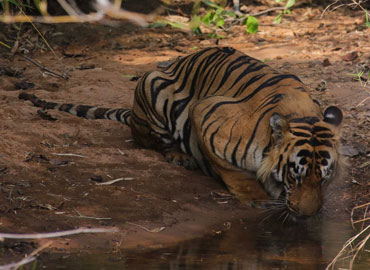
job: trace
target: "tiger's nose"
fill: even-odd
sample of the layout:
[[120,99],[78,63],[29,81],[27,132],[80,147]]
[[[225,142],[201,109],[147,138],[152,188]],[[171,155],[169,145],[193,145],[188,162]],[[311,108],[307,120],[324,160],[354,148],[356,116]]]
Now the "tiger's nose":
[[312,216],[316,214],[321,208],[323,203],[322,199],[321,188],[314,186],[303,186],[293,190],[293,191],[290,197],[290,206],[295,214],[298,216]]
[[303,192],[300,199],[298,204],[297,205],[297,209],[295,209],[300,216],[312,216],[314,215],[321,209],[322,205],[322,200],[320,192],[315,191],[311,191],[309,192]]

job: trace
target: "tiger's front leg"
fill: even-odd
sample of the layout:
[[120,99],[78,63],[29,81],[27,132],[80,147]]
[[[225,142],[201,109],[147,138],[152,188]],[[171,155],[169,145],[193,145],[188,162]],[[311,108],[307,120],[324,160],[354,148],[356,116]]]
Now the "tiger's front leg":
[[198,165],[194,157],[184,153],[180,150],[176,148],[171,148],[173,149],[166,149],[164,152],[164,156],[166,161],[171,164],[178,166],[182,166],[189,170],[194,170],[198,169]]
[[269,197],[260,184],[256,179],[254,175],[241,171],[243,170],[238,170],[228,169],[217,165],[213,165],[213,168],[217,174],[221,177],[223,181],[226,185],[230,192],[234,194],[242,203],[253,204],[259,201],[264,201],[269,200]]
[[251,135],[251,128],[246,125],[253,126],[253,119],[249,119],[244,107],[239,109],[232,98],[215,96],[199,101],[192,105],[189,116],[192,124],[199,147],[215,173],[219,176],[226,185],[231,193],[235,194],[240,201],[250,203],[260,200],[268,200],[269,196],[256,178],[256,172],[241,167],[248,167],[249,162],[248,158],[244,157],[245,145]]

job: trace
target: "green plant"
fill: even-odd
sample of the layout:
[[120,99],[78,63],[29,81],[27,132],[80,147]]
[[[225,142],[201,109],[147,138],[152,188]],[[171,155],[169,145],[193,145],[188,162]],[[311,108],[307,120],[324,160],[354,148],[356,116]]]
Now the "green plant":
[[[202,31],[200,27],[202,25],[213,30],[209,35],[211,37],[223,38],[222,35],[217,34],[217,29],[222,29],[225,23],[225,19],[230,17],[235,18],[236,16],[234,12],[226,10],[223,7],[213,3],[208,0],[203,0],[203,1],[199,1],[194,4],[193,10],[193,14],[191,20],[189,24],[190,28],[194,33],[198,34],[202,34]],[[206,6],[206,14],[201,16],[197,15],[200,7],[200,2],[204,3]]]
[[208,25],[212,25],[217,27],[220,28],[224,26],[225,20],[228,17],[233,17],[235,18],[236,16],[234,12],[225,10],[224,8],[213,3],[208,0],[203,1],[208,7],[206,15],[202,16],[201,20],[204,24]]
[[256,17],[252,16],[248,16],[246,22],[246,29],[247,33],[252,34],[256,33],[258,30],[258,21]]
[[28,0],[26,4],[19,0],[0,0],[0,4],[1,10],[8,12],[10,10],[11,10],[13,4],[16,8],[28,8],[32,9],[33,8],[30,4]]
[[354,77],[354,79],[359,81],[361,85],[361,86],[365,87],[366,85],[370,84],[370,69],[366,68],[362,69],[356,73],[348,74]]
[[290,8],[295,4],[295,0],[274,0],[278,3],[281,3],[286,1],[286,4],[283,11],[279,12],[281,13],[275,17],[274,22],[274,23],[279,24],[281,23],[283,15],[286,14],[290,14],[291,12]]
[[[236,16],[235,12],[226,9],[222,6],[216,4],[208,0],[195,0],[194,3],[191,18],[189,23],[182,23],[172,22],[165,20],[156,21],[151,27],[161,27],[169,25],[174,28],[189,29],[196,34],[203,34],[204,27],[212,32],[207,35],[210,37],[224,38],[224,36],[220,35],[218,31],[227,29],[230,23],[225,25],[226,22],[235,21]],[[285,14],[289,14],[291,7],[295,4],[295,0],[274,0],[279,3],[286,2],[285,6],[283,7],[274,8],[254,14],[247,14],[238,17],[236,21],[246,26],[245,31],[250,34],[258,32],[259,23],[256,17],[271,11],[282,10],[280,14],[274,20],[275,23],[281,23],[282,17]],[[201,6],[201,4],[205,5],[205,13],[199,15]]]

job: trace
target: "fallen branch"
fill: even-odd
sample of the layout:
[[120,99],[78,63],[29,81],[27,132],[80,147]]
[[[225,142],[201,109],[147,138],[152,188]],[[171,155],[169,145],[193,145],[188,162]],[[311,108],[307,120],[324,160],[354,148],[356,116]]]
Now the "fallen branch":
[[53,155],[62,156],[70,156],[74,157],[87,158],[87,157],[82,155],[70,153],[53,153]]
[[98,183],[95,184],[97,185],[110,185],[120,181],[131,181],[135,179],[131,177],[127,177],[125,178],[120,178],[104,182]]
[[0,241],[2,241],[5,239],[40,239],[53,238],[71,235],[85,233],[99,233],[114,232],[118,232],[118,228],[109,228],[111,229],[103,228],[78,228],[78,229],[63,231],[58,232],[42,233],[21,234],[9,233],[0,233]]
[[155,233],[157,233],[162,231],[167,227],[160,227],[152,229],[149,229],[141,225],[130,222],[126,222],[126,224],[132,225],[140,228],[148,232]]

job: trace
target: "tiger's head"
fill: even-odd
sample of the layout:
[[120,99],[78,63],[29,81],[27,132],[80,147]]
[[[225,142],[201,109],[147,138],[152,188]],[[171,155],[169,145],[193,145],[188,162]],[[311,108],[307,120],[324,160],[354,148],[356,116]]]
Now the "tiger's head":
[[323,119],[313,117],[293,118],[288,121],[287,118],[279,114],[275,113],[270,117],[270,125],[271,133],[270,148],[259,169],[257,175],[264,187],[266,192],[274,199],[284,202],[285,206],[291,214],[298,217],[311,216],[317,213],[321,209],[323,201],[323,190],[326,184],[338,174],[339,166],[341,162],[339,151],[339,132],[343,116],[341,111],[338,107],[331,106],[326,109],[324,113]]

